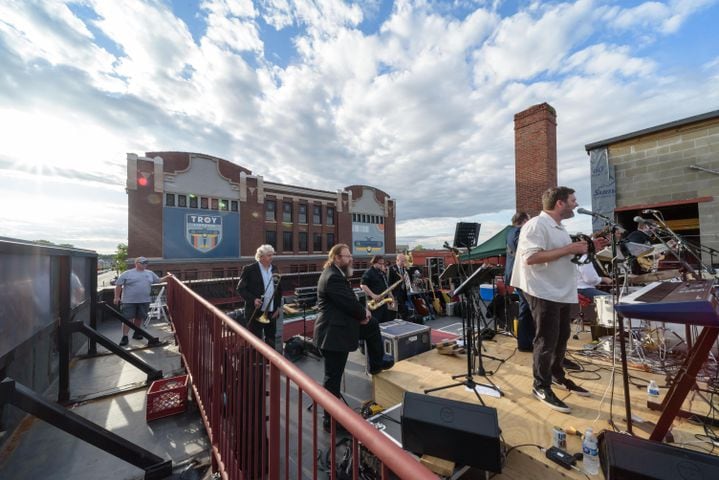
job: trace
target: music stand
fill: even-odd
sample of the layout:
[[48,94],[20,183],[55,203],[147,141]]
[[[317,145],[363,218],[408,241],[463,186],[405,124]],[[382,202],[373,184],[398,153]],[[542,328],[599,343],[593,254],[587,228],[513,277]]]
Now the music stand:
[[456,226],[453,247],[464,247],[470,249],[477,245],[481,224],[479,223],[458,222]]
[[478,269],[454,290],[451,295],[463,295],[465,305],[463,309],[463,329],[465,333],[465,339],[467,359],[467,372],[463,374],[453,375],[451,379],[464,379],[458,382],[443,386],[425,390],[424,394],[463,385],[473,391],[482,405],[486,405],[475,388],[479,386],[488,388],[497,392],[503,397],[503,392],[488,378],[483,366],[481,349],[482,345],[481,333],[477,331],[477,347],[478,365],[477,374],[484,377],[488,384],[476,382],[473,377],[475,350],[473,345],[475,333],[475,316],[472,307],[476,304],[474,300],[481,281],[486,280],[488,267]]
[[302,355],[310,357],[319,360],[318,356],[314,354],[315,346],[308,346],[308,342],[306,330],[306,309],[317,304],[317,287],[301,287],[294,290],[297,305],[302,309],[303,332],[302,339]]

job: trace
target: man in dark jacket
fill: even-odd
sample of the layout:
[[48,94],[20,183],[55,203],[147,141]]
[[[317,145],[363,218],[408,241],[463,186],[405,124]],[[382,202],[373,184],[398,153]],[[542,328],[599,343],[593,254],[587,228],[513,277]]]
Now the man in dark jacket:
[[[517,347],[520,352],[531,352],[533,348],[533,341],[535,332],[534,323],[530,309],[525,297],[520,289],[514,288],[519,300],[519,306],[517,332]],[[504,280],[505,288],[509,287],[521,228],[531,217],[525,212],[516,212],[512,218],[512,228],[508,230],[506,240],[507,247]]]
[[[352,274],[352,256],[348,246],[342,243],[332,246],[318,283],[318,314],[314,329],[314,343],[321,351],[324,358],[324,387],[339,399],[341,395],[340,386],[349,353],[357,349],[360,337],[366,341],[370,365],[370,373],[377,373],[382,370],[382,357],[381,336],[378,324],[372,317],[370,312],[357,299],[348,281]],[[326,411],[323,420],[323,427],[327,432],[330,428],[330,418]]]
[[[237,288],[238,293],[245,299],[245,327],[273,348],[277,349],[276,342],[276,324],[281,308],[281,291],[279,287],[279,273],[277,269],[272,263],[272,259],[275,252],[271,245],[262,245],[256,251],[255,258],[257,262],[243,268]],[[263,312],[270,323],[263,323],[259,320]]]

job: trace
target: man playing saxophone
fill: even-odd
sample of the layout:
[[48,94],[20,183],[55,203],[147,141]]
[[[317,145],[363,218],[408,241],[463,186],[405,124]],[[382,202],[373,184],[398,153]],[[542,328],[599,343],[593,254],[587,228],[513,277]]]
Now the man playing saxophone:
[[373,310],[372,316],[379,323],[393,320],[396,316],[396,306],[392,311],[390,308],[390,303],[395,302],[391,292],[386,292],[389,286],[386,270],[386,263],[384,257],[380,255],[374,255],[370,261],[370,266],[363,275],[361,280],[360,287],[366,295],[368,300],[382,305]]
[[255,255],[256,263],[248,265],[243,268],[237,288],[238,293],[245,299],[245,327],[273,348],[277,349],[276,340],[276,322],[280,312],[281,304],[281,291],[279,287],[279,273],[276,266],[272,265],[272,261],[275,251],[271,245],[261,245],[257,250]]

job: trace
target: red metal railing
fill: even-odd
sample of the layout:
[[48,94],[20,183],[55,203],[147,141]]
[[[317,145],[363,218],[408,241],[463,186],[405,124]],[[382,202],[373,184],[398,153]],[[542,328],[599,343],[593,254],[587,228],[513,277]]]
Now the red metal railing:
[[[351,432],[352,478],[359,478],[360,445],[376,457],[379,462],[382,479],[389,478],[390,472],[402,479],[420,480],[438,478],[414,458],[390,440],[294,365],[172,276],[168,281],[167,302],[185,366],[192,380],[192,388],[212,445],[213,467],[225,480],[267,478],[273,480],[296,478],[317,478],[320,471],[317,452],[321,448],[330,450],[330,479],[336,479],[337,445],[328,438],[335,438],[336,421]],[[325,410],[333,417],[331,437],[318,436],[318,407]],[[309,447],[314,454],[308,455],[311,465],[304,465],[303,454]],[[311,401],[311,413],[304,412],[305,400]]]

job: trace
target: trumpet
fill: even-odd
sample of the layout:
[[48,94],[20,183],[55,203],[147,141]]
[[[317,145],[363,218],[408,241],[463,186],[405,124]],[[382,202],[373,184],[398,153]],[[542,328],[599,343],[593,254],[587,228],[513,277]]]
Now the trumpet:
[[[255,312],[253,316],[257,314],[257,311],[261,311],[261,315],[255,319],[257,322],[263,324],[269,324],[271,319],[267,316],[267,312],[258,308]],[[274,289],[273,290],[273,296],[279,284],[281,277],[280,273],[272,273],[272,281]],[[263,294],[260,298],[261,301],[260,306],[264,305],[265,294]],[[250,320],[249,324],[253,320]]]
[[378,295],[378,299],[372,299],[368,300],[367,304],[367,308],[372,311],[386,304],[395,301],[390,292],[395,289],[399,284],[403,282],[403,279],[401,279],[396,282],[390,286],[384,291]]

